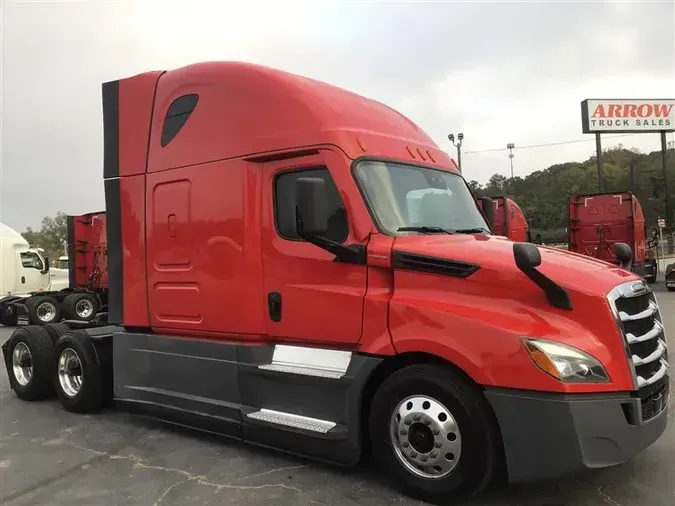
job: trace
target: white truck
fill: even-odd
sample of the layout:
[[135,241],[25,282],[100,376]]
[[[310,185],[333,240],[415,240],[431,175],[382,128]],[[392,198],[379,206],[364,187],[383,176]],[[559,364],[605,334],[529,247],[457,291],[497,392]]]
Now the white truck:
[[0,324],[7,326],[18,325],[19,309],[25,307],[29,322],[38,324],[55,323],[61,319],[61,295],[68,291],[68,270],[59,269],[53,273],[48,259],[41,248],[31,248],[28,242],[16,231],[7,225],[0,223]]
[[62,290],[68,288],[69,288],[69,269],[68,256],[62,255],[53,263],[51,263],[49,272],[50,278],[50,289],[54,291]]

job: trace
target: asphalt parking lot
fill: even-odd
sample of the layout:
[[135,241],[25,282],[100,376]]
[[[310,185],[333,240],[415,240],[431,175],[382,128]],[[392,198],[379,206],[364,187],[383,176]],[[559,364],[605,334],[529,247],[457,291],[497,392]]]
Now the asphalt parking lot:
[[[249,506],[316,505],[336,506],[361,505],[412,505],[423,504],[398,495],[368,464],[347,470],[314,463],[236,442],[169,426],[110,409],[91,416],[68,414],[55,400],[33,403],[20,402],[10,389],[3,363],[0,374],[0,504],[8,506],[32,505],[145,506],[240,504]],[[653,446],[625,465],[552,482],[505,488],[482,496],[474,504],[492,506],[672,506],[675,502],[675,408],[672,396],[667,433]],[[671,346],[675,350],[675,293],[667,293],[662,280],[656,286]],[[0,328],[0,344],[9,337],[12,329]]]

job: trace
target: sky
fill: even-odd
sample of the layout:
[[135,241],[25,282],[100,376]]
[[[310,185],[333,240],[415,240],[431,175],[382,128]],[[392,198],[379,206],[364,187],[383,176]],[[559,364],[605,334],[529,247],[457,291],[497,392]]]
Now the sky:
[[[514,175],[523,176],[556,163],[585,160],[595,152],[594,136],[581,134],[580,102],[587,98],[675,98],[675,1],[531,2],[314,1],[244,2],[205,0],[112,0],[58,1],[0,0],[1,25],[0,126],[0,221],[22,232],[28,226],[39,228],[41,217],[61,211],[74,215],[103,209],[101,83],[150,70],[167,70],[203,60],[241,60],[268,65],[338,85],[394,107],[423,128],[443,150],[456,154],[446,135],[463,132],[463,174],[484,184],[493,173],[510,174],[507,143],[515,143]],[[618,137],[604,136],[603,147],[622,145],[648,152],[660,149],[658,133]],[[535,148],[525,146],[566,142],[573,143]]]

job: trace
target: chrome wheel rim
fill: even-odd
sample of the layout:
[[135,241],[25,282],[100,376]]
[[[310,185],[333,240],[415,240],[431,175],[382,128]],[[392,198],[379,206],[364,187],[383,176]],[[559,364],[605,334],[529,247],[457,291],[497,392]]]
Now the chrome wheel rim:
[[78,317],[83,318],[88,318],[94,312],[94,307],[91,301],[87,299],[82,299],[76,303],[75,310]]
[[12,368],[14,377],[19,385],[24,386],[28,385],[32,379],[33,373],[32,356],[30,351],[26,344],[20,341],[14,348],[12,355]]
[[74,397],[80,392],[83,381],[83,375],[82,366],[79,355],[71,348],[67,348],[61,352],[58,361],[58,377],[61,388],[64,394],[69,397]]
[[398,404],[390,419],[390,436],[394,451],[399,462],[412,474],[425,479],[441,479],[451,474],[458,464],[461,455],[462,439],[456,420],[447,408],[437,400],[425,395],[415,395],[407,398]]
[[53,303],[46,301],[39,304],[36,309],[36,314],[38,318],[41,322],[50,322],[55,318],[56,314],[56,308]]

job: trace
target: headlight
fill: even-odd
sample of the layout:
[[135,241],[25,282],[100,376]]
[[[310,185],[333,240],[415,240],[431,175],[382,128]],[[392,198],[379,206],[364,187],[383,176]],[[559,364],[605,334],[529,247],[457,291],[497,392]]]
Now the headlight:
[[609,376],[600,362],[593,357],[576,348],[548,340],[523,338],[525,348],[536,365],[545,372],[562,382],[573,383],[604,383],[609,382]]

